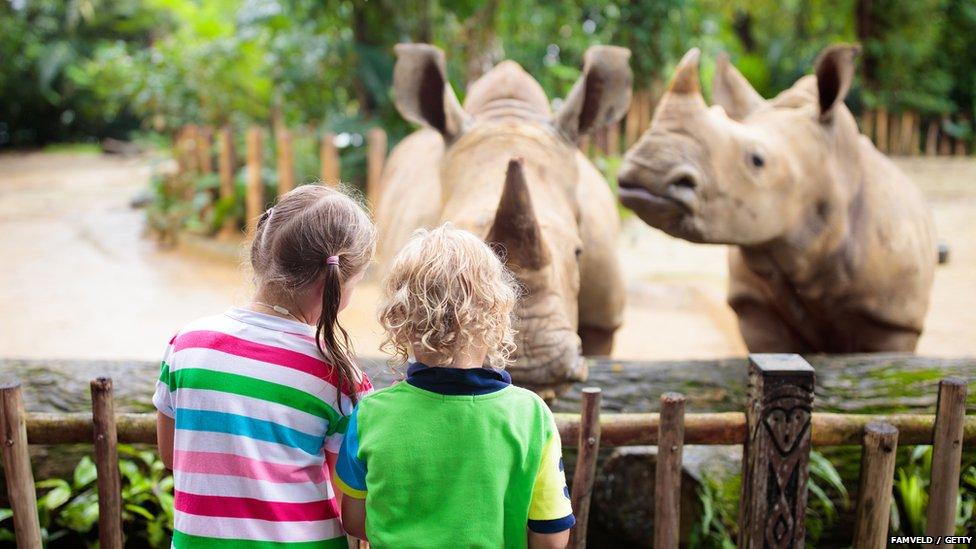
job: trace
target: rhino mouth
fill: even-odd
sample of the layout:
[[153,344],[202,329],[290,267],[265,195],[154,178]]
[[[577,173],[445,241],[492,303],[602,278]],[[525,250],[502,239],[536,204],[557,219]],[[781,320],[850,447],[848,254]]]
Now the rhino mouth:
[[636,213],[639,218],[649,225],[674,236],[696,242],[703,241],[696,220],[694,211],[689,203],[671,196],[654,193],[644,186],[622,181],[619,184],[619,197],[622,204],[629,209]]

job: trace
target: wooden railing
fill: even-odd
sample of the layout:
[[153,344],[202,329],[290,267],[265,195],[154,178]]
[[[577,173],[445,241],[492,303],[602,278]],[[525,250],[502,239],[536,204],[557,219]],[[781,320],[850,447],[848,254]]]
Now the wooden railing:
[[[661,413],[600,415],[600,388],[584,389],[580,414],[556,414],[556,422],[565,447],[578,449],[571,494],[578,522],[572,534],[573,547],[584,547],[599,448],[652,443],[659,446],[656,468],[654,548],[678,547],[682,455],[684,444],[744,444],[739,546],[745,548],[803,546],[810,446],[862,445],[862,457],[853,546],[863,549],[886,546],[896,448],[900,445],[933,444],[933,451],[928,513],[928,536],[953,535],[963,444],[976,442],[976,416],[965,416],[966,384],[954,376],[941,380],[936,415],[872,415],[813,413],[814,369],[798,355],[751,355],[749,363],[749,395],[744,413],[685,414],[683,396],[674,392],[661,395]],[[114,414],[111,379],[99,378],[91,382],[92,414],[25,413],[20,383],[0,385],[0,449],[19,548],[41,547],[34,483],[27,445],[94,443],[98,475],[100,547],[122,547],[120,484],[116,443],[155,443],[155,414]]]

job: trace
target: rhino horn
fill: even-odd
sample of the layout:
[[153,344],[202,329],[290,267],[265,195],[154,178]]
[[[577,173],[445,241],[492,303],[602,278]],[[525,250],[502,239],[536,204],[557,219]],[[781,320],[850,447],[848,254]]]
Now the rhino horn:
[[687,52],[682,58],[677,66],[675,74],[669,86],[668,92],[678,94],[701,94],[699,71],[699,66],[700,52],[699,48],[695,47]]
[[499,204],[487,240],[503,249],[505,262],[511,267],[532,270],[537,270],[548,264],[550,259],[543,242],[541,231],[532,204],[525,178],[523,158],[512,158],[508,164],[505,182]]

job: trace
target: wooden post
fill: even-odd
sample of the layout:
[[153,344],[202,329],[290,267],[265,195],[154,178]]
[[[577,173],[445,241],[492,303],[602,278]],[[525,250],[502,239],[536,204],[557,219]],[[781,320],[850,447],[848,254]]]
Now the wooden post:
[[336,137],[334,133],[328,132],[322,138],[320,151],[321,173],[321,183],[333,187],[338,185],[340,178],[340,160],[338,150],[334,142]]
[[375,212],[378,202],[381,192],[381,178],[387,150],[387,136],[384,130],[378,127],[370,130],[367,135],[367,195],[369,203]]
[[861,469],[853,546],[862,549],[882,549],[887,547],[889,539],[888,532],[898,436],[898,430],[890,424],[877,422],[873,422],[866,425],[863,443]]
[[196,148],[197,163],[199,167],[200,172],[204,174],[209,174],[213,172],[212,149],[212,142],[213,128],[209,126],[200,126],[197,131]]
[[679,544],[682,459],[684,435],[684,417],[685,397],[678,393],[664,393],[660,399],[661,405],[655,480],[654,549],[677,549]]
[[640,109],[639,92],[633,94],[630,106],[625,118],[624,137],[624,149],[629,148],[639,139],[640,135],[639,123]]
[[889,138],[889,143],[887,151],[891,155],[898,155],[902,154],[901,145],[900,134],[899,115],[896,113],[890,113],[890,119],[888,124]]
[[652,115],[652,97],[651,87],[640,92],[640,106],[639,133],[642,134],[648,129]]
[[948,117],[944,117],[940,123],[939,155],[946,156],[951,155],[952,151],[952,144],[951,137],[942,130],[948,121]]
[[888,112],[884,107],[877,109],[876,113],[875,142],[876,146],[881,152],[885,153],[889,152],[888,143]]
[[197,143],[199,139],[199,130],[197,125],[193,124],[185,125],[183,138],[181,142],[182,145],[180,153],[183,157],[186,170],[191,173],[199,173],[199,166],[197,148]]
[[246,137],[247,147],[247,168],[246,209],[246,223],[248,236],[253,238],[259,218],[263,212],[265,205],[265,196],[263,183],[261,175],[262,169],[262,145],[263,137],[261,127],[253,126],[248,129]]
[[276,137],[278,184],[277,196],[279,197],[296,188],[293,151],[293,138],[291,130],[282,125],[278,128]]
[[874,112],[866,109],[862,114],[859,123],[859,128],[861,133],[873,141],[874,125]]
[[925,144],[925,152],[926,156],[936,156],[938,152],[939,124],[936,120],[928,121]]
[[618,121],[610,124],[607,129],[607,155],[616,156],[620,154],[620,122]]
[[919,155],[921,150],[921,136],[922,128],[921,117],[918,112],[912,112],[912,129],[911,134],[910,149],[909,153],[914,156]]
[[[230,124],[225,124],[221,129],[218,135],[219,152],[218,165],[220,184],[219,196],[221,200],[233,202],[236,197],[234,178],[234,163],[233,134]],[[227,216],[224,220],[220,236],[224,238],[230,238],[236,231],[236,224],[232,216]]]
[[906,155],[912,155],[915,148],[914,135],[913,129],[914,123],[912,112],[906,111],[902,113],[900,124],[901,122],[900,133],[900,153]]
[[790,354],[751,354],[749,358],[749,393],[746,411],[747,431],[743,459],[742,494],[740,506],[738,547],[746,549],[779,548],[791,547],[799,549],[804,546],[809,453],[811,442],[811,422],[814,388],[814,370],[801,356]]
[[[967,388],[963,380],[956,377],[947,377],[940,382],[936,417],[933,434],[933,448],[926,533],[930,536],[940,536],[953,535],[955,530],[956,507],[960,477],[963,429],[965,415]],[[937,547],[950,547],[947,543]]]
[[[965,140],[961,138],[956,138],[954,142],[954,156],[967,156],[967,148]],[[963,122],[965,125],[968,121],[963,117]]]
[[601,435],[600,416],[601,388],[587,387],[582,390],[581,421],[577,461],[572,486],[571,498],[572,508],[576,516],[576,524],[571,531],[569,548],[580,548],[585,547],[587,531],[589,508],[596,471],[596,464]]
[[0,456],[2,460],[9,501],[13,513],[14,531],[17,547],[21,548],[38,549],[42,547],[35,489],[28,448],[24,406],[20,383],[13,382],[0,385]]
[[95,459],[96,464],[99,514],[99,547],[103,549],[122,549],[121,484],[117,447],[117,435],[113,396],[113,384],[111,378],[100,377],[91,381],[92,412],[94,431]]

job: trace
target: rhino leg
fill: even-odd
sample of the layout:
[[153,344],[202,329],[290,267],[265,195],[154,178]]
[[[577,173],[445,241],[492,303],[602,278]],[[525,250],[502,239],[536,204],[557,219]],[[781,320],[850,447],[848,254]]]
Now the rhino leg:
[[729,302],[737,316],[740,332],[750,353],[806,353],[815,351],[801,339],[783,320],[772,307],[758,301],[737,299]]
[[577,152],[577,159],[580,172],[580,184],[577,190],[577,198],[580,205],[580,235],[583,243],[579,260],[580,270],[579,317],[578,331],[584,355],[608,355],[612,352],[614,334],[622,322],[625,297],[625,286],[616,250],[617,239],[619,231],[619,219],[615,198],[600,174],[581,153]]

